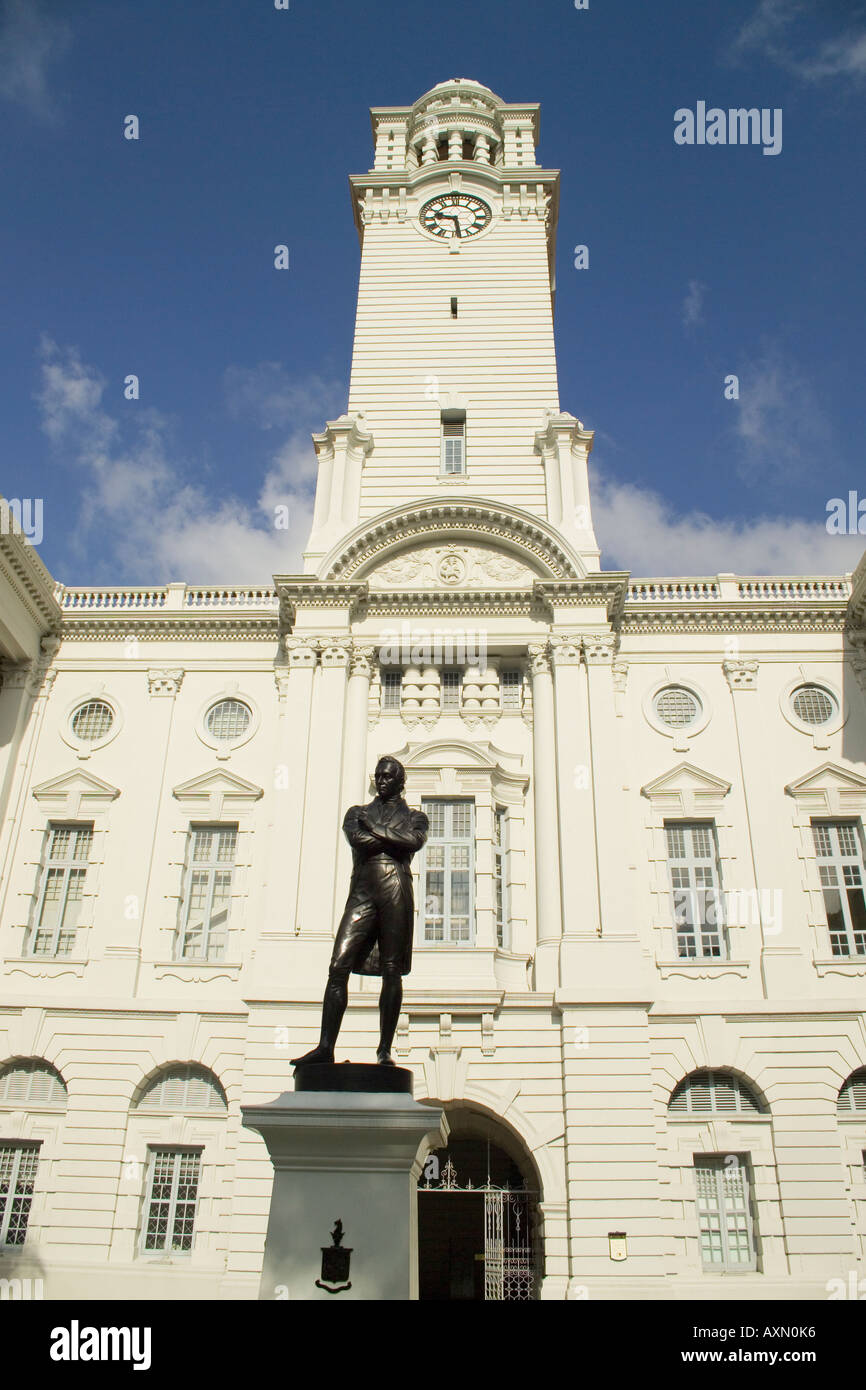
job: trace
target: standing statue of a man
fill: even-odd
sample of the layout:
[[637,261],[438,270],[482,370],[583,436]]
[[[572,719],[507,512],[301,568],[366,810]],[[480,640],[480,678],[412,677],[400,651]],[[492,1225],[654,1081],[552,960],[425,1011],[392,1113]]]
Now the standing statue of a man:
[[382,976],[379,1006],[380,1032],[377,1059],[380,1064],[393,1065],[391,1046],[402,1002],[402,976],[411,969],[414,906],[410,859],[425,843],[429,827],[427,816],[408,807],[402,796],[406,771],[396,759],[384,756],[377,764],[374,775],[377,794],[369,804],[349,808],[342,826],[353,852],[353,869],[349,894],[333,949],[324,1001],[319,1046],[292,1062],[296,1066],[334,1062],[334,1049],[347,1003],[349,973]]

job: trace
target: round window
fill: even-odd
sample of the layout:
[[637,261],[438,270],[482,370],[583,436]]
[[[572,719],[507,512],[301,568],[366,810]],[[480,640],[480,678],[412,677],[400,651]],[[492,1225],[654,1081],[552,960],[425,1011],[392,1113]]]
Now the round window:
[[72,734],[81,741],[90,743],[95,742],[106,737],[114,722],[114,711],[105,701],[93,700],[81,705],[73,714],[71,720]]
[[237,700],[223,700],[211,707],[206,718],[206,728],[213,738],[221,742],[238,739],[246,733],[251,721],[251,711],[247,705]]
[[794,713],[802,722],[811,726],[823,726],[830,722],[836,714],[838,708],[835,700],[826,690],[814,685],[804,685],[797,688],[791,696],[791,706]]
[[673,729],[688,727],[696,722],[701,713],[701,702],[691,691],[679,686],[671,686],[660,690],[653,701],[656,717],[666,726]]

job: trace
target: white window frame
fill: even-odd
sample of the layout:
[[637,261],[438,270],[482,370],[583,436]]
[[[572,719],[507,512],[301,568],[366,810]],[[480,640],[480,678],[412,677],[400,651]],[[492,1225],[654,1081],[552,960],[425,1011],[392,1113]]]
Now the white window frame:
[[[114,697],[106,694],[103,687],[82,692],[67,705],[58,732],[65,743],[76,752],[81,761],[88,759],[93,752],[102,749],[115,739],[123,728],[123,716],[120,704]],[[101,737],[93,740],[85,740],[78,737],[73,730],[72,721],[79,709],[94,702],[105,704],[111,709],[113,717],[110,727]]]
[[[257,703],[247,691],[238,688],[237,683],[233,682],[220,691],[213,693],[199,708],[193,727],[197,737],[204,745],[216,753],[218,760],[229,761],[234,753],[253,739],[257,733],[261,722],[261,712]],[[246,730],[239,736],[227,739],[219,739],[214,736],[208,727],[207,721],[210,713],[214,707],[226,701],[241,703],[249,709],[251,717]]]
[[[704,1272],[732,1274],[754,1272],[757,1268],[757,1248],[754,1217],[752,1212],[753,1186],[751,1179],[749,1154],[695,1153],[694,1161],[695,1201],[698,1219],[698,1231],[701,1262]],[[704,1236],[707,1232],[711,1213],[717,1214],[717,1224],[722,1246],[723,1259],[714,1261],[705,1259]],[[732,1219],[736,1224],[735,1229],[745,1229],[749,1251],[749,1261],[732,1259],[729,1237]],[[711,1172],[715,1175],[713,1183],[715,1202],[711,1209],[702,1209],[702,1198],[698,1181],[698,1171]],[[735,1172],[742,1177],[743,1195],[742,1202],[735,1202],[729,1178]]]
[[[203,1147],[199,1145],[154,1144],[148,1146],[147,1165],[139,1244],[139,1254],[145,1258],[186,1258],[194,1253],[203,1174]],[[168,1199],[169,1213],[166,1230],[166,1241],[173,1239],[173,1229],[177,1219],[178,1195],[181,1161],[184,1156],[195,1156],[198,1163],[190,1245],[187,1249],[176,1248],[171,1244],[156,1248],[147,1248],[148,1228],[155,1200],[153,1193],[157,1160],[168,1153],[173,1156],[170,1194]]]
[[[24,1140],[0,1141],[0,1151],[13,1151],[13,1159],[8,1192],[0,1197],[0,1252],[19,1250],[25,1246],[34,1202],[37,1175],[39,1167],[41,1143]],[[10,1243],[8,1239],[15,1198],[25,1198],[27,1202],[23,1241]],[[34,1154],[35,1161],[32,1173],[32,1187],[30,1193],[18,1192],[23,1155]]]
[[[400,712],[402,705],[402,687],[403,673],[400,668],[384,667],[380,673],[380,709],[384,712]],[[396,699],[392,698],[396,692]]]
[[[504,666],[500,670],[499,684],[500,688],[500,709],[505,712],[521,712],[523,703],[523,690],[524,686],[523,673],[519,668]],[[514,692],[512,701],[506,698],[506,689]],[[515,676],[516,680],[506,683],[505,676]]]
[[[811,738],[817,751],[831,748],[831,736],[837,734],[848,720],[849,706],[842,690],[822,674],[814,675],[806,674],[806,668],[800,668],[800,673],[784,685],[779,694],[779,708],[786,722],[797,731]],[[802,686],[814,686],[824,691],[835,704],[835,713],[826,724],[814,725],[801,720],[793,709],[793,696]]]
[[[476,807],[474,799],[463,797],[425,797],[422,801],[422,810],[426,812],[432,801],[446,805],[446,834],[440,838],[429,835],[421,854],[420,881],[417,910],[417,936],[420,946],[470,948],[475,942]],[[468,874],[468,890],[467,937],[458,939],[452,936],[451,886],[452,874],[464,872]],[[428,891],[428,873],[443,873],[442,913],[442,937],[438,939],[427,935],[431,914],[427,913]],[[454,835],[451,830],[452,820],[452,808],[457,805],[470,807],[470,834],[464,837]],[[468,869],[453,869],[452,861],[454,848],[468,848]],[[430,848],[444,849],[442,869],[428,869],[429,853]]]
[[[674,950],[678,959],[709,961],[726,961],[730,955],[724,914],[724,902],[718,839],[715,822],[711,820],[683,819],[665,819],[664,828],[674,928]],[[711,858],[695,853],[694,832],[698,830],[709,832],[712,849]],[[676,859],[671,854],[671,832],[680,831],[684,837],[686,854]],[[687,874],[688,884],[675,884],[674,879],[677,874]],[[718,950],[707,950],[714,936]],[[709,871],[710,883],[698,883]],[[696,948],[691,951],[682,948],[690,944]],[[689,914],[684,922],[683,910],[687,908]],[[711,914],[715,915],[715,921],[709,921]]]
[[[458,415],[443,412],[441,417],[440,476],[448,478],[466,476],[467,469],[466,460],[466,416],[464,411]],[[449,452],[458,453],[457,449],[449,451],[448,443],[458,438],[460,442],[458,466],[453,466],[454,459],[449,460]],[[454,430],[459,425],[459,436]],[[447,433],[450,427],[451,434]]]
[[[680,676],[668,667],[664,679],[657,681],[646,691],[642,701],[642,710],[647,723],[658,733],[672,740],[674,751],[688,751],[693,741],[706,727],[712,715],[712,706],[708,693],[689,674]],[[700,708],[694,722],[685,726],[670,726],[660,719],[655,708],[656,696],[669,687],[683,688],[697,701]]]
[[[35,908],[29,933],[27,955],[39,959],[64,959],[74,955],[79,929],[89,924],[79,922],[88,870],[92,867],[95,830],[93,821],[74,821],[50,820],[46,828]],[[58,857],[53,854],[56,836],[59,831],[88,832],[90,836],[86,858]],[[62,887],[56,925],[51,929],[41,925],[45,909],[48,884],[54,870],[60,870],[62,877]],[[71,928],[66,925],[67,910],[70,904],[69,889],[73,873],[81,880],[82,891],[77,903],[77,911]],[[39,937],[50,931],[50,951],[36,951]],[[72,934],[68,950],[59,951],[61,935]],[[77,848],[78,836],[76,832],[74,843]]]
[[493,871],[496,941],[497,949],[508,950],[510,943],[510,922],[508,872],[509,858],[509,819],[507,806],[493,805]]
[[[765,1113],[754,1089],[734,1072],[716,1069],[701,1069],[686,1076],[675,1086],[668,1103],[668,1116],[677,1119],[692,1118],[700,1120],[713,1116],[744,1116],[752,1117]],[[695,1108],[693,1098],[697,1086],[705,1086],[711,1104],[705,1108]],[[681,1109],[673,1110],[673,1101],[678,1092],[687,1097],[687,1104]],[[727,1087],[734,1100],[734,1104],[730,1106],[724,1093]]]
[[[832,956],[841,960],[866,958],[866,927],[859,931],[854,926],[848,892],[859,889],[866,905],[866,858],[864,847],[862,822],[856,818],[833,818],[812,817],[811,823],[814,842],[817,827],[830,830],[833,852],[828,856],[819,855],[817,842],[813,846],[826,920],[826,928]],[[837,892],[842,916],[842,931],[831,927],[827,898],[828,892]],[[858,851],[855,855],[845,854],[840,847],[839,829],[844,826],[853,829]],[[822,869],[834,872],[838,882],[831,884],[823,882]],[[859,878],[858,884],[844,882],[846,868]],[[845,949],[836,949],[844,945]]]
[[[236,821],[220,822],[192,822],[188,827],[181,907],[181,917],[178,935],[177,956],[178,961],[222,961],[228,959],[228,936],[232,914],[232,899],[238,855],[237,851],[240,828]],[[186,949],[190,930],[189,924],[192,907],[192,893],[194,874],[207,872],[207,891],[203,919],[201,952],[191,955]],[[213,911],[216,874],[227,871],[229,875],[225,923],[221,929],[225,938],[222,949],[214,954],[211,950],[211,935],[214,929]],[[214,836],[214,847],[208,860],[196,860],[194,856],[197,834],[210,831]],[[234,850],[231,860],[219,860],[217,848],[222,835],[233,831],[235,837]]]
[[[449,667],[442,669],[440,676],[440,709],[443,713],[458,712],[462,706],[462,694],[463,672],[460,668]],[[447,683],[445,677],[449,677]]]

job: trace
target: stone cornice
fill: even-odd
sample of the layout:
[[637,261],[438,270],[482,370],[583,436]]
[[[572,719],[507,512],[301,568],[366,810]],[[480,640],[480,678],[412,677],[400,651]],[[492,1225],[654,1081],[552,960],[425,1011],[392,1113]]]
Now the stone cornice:
[[573,608],[604,607],[610,621],[617,625],[622,610],[628,577],[627,573],[610,573],[593,575],[578,579],[555,582],[540,579],[533,586],[537,599],[549,609],[565,607]]
[[842,632],[845,622],[845,604],[817,605],[813,608],[802,606],[774,606],[712,603],[698,609],[671,604],[655,610],[625,605],[620,628],[625,633],[647,633],[812,632]]
[[866,554],[864,554],[852,576],[851,583],[851,595],[848,613],[848,625],[854,629],[866,629]]
[[64,641],[99,639],[104,640],[128,640],[131,634],[137,635],[142,641],[163,640],[181,640],[204,641],[215,639],[277,642],[281,635],[281,628],[276,612],[271,618],[255,617],[249,614],[223,618],[207,615],[164,614],[146,615],[129,613],[100,616],[84,616],[64,621],[63,630]]
[[57,595],[62,615],[62,634],[65,640],[128,640],[131,634],[139,635],[143,640],[182,639],[192,640],[231,639],[277,641],[286,627],[286,614],[281,612],[279,594],[273,586],[204,587],[179,583],[152,587],[58,588]]
[[0,535],[0,571],[22,604],[28,614],[42,632],[55,632],[59,630],[61,621],[61,612],[56,595],[57,585],[32,545],[17,533],[2,531]]
[[[627,573],[605,572],[580,576],[570,571],[576,562],[545,521],[472,498],[459,501],[432,501],[397,510],[363,525],[330,559],[331,575],[275,575],[273,586],[230,588],[171,585],[153,587],[58,589],[42,607],[65,640],[127,640],[134,634],[145,640],[233,640],[277,642],[294,626],[296,607],[343,610],[349,619],[369,611],[419,613],[487,612],[549,619],[553,610],[602,608],[615,631],[626,633],[699,633],[848,632],[854,660],[862,660],[860,649],[866,642],[857,604],[866,605],[866,566],[853,594],[850,577],[740,578],[732,575],[680,580],[629,580]],[[560,573],[537,579],[530,588],[370,589],[358,572],[416,538],[457,534],[501,547]],[[18,537],[0,537],[0,569],[9,550],[3,543]]]
[[368,587],[365,582],[349,582],[320,580],[312,576],[285,576],[275,575],[274,579],[284,610],[291,615],[292,624],[298,607],[309,608],[344,608],[348,614],[354,614],[357,609],[367,598]]
[[457,611],[484,614],[500,614],[533,617],[546,617],[546,612],[538,603],[531,589],[443,589],[431,590],[369,590],[364,606],[365,610],[386,614],[449,614]]
[[631,579],[621,620],[624,632],[816,632],[841,631],[845,623],[851,589],[850,576],[746,576],[724,575],[675,579]]

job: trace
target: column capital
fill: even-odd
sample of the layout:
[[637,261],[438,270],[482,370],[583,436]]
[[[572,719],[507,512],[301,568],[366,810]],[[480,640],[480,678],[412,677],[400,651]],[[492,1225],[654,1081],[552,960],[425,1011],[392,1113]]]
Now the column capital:
[[57,675],[57,670],[48,669],[44,662],[38,660],[19,663],[5,663],[0,666],[0,688],[22,690],[34,698],[41,696],[45,697],[50,693]]
[[290,668],[307,668],[316,667],[318,651],[321,644],[314,638],[288,637],[285,644],[287,656]]
[[351,648],[350,659],[350,674],[364,677],[369,680],[372,676],[377,648],[372,645],[360,645],[353,643]]
[[532,677],[551,674],[550,644],[546,642],[530,644],[528,648],[529,664]]
[[730,659],[723,661],[723,669],[729,685],[732,691],[747,690],[755,690],[757,685],[757,676],[759,664],[757,660],[738,660]]
[[350,639],[338,639],[326,638],[321,642],[321,664],[323,668],[348,668],[352,652]]
[[866,636],[858,633],[850,635],[849,639],[851,647],[850,658],[855,677],[861,689],[866,695]]
[[584,658],[587,665],[605,665],[612,664],[618,645],[616,636],[611,633],[602,633],[598,634],[584,634],[582,641]]
[[147,670],[148,692],[151,697],[176,697],[179,692],[185,673],[184,668],[154,669]]
[[552,637],[550,645],[551,653],[551,658],[555,667],[569,665],[579,665],[581,660],[581,639],[579,635],[559,635]]

